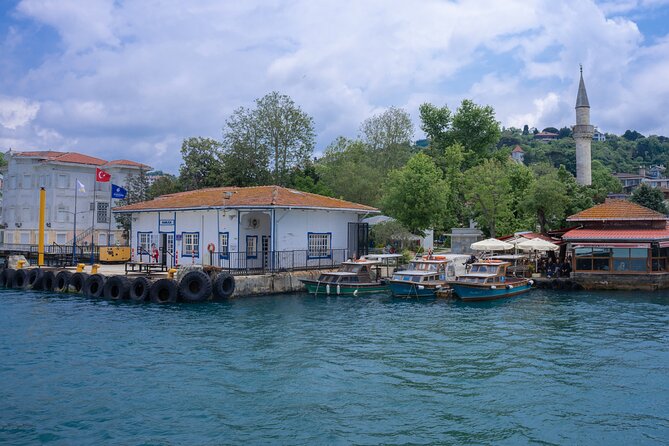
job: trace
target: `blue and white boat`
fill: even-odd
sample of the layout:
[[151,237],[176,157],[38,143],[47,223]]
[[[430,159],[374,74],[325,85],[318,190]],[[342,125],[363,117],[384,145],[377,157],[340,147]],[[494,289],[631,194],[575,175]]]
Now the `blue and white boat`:
[[388,280],[392,294],[399,297],[434,297],[439,290],[441,295],[447,295],[446,291],[449,289],[448,281],[454,279],[458,273],[464,272],[464,263],[468,258],[468,256],[458,255],[434,255],[412,260],[406,270],[398,271],[394,272],[391,279]]
[[533,282],[525,278],[509,277],[506,276],[507,269],[512,263],[493,260],[475,262],[471,266],[471,270],[467,273],[458,277],[454,280],[448,282],[453,291],[458,298],[464,301],[479,301],[492,300],[509,297],[524,293],[530,291]]

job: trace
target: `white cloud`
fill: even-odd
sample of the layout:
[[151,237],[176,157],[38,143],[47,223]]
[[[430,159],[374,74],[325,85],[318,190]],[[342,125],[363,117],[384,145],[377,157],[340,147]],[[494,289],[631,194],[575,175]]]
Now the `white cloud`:
[[31,122],[35,117],[40,109],[40,105],[25,98],[15,97],[0,97],[0,124],[7,129],[14,130]]
[[[236,107],[252,105],[253,100],[275,89],[290,96],[316,120],[319,151],[339,135],[355,137],[362,120],[390,105],[405,107],[417,123],[418,107],[424,101],[455,108],[464,97],[493,106],[504,126],[531,124],[538,127],[572,125],[579,63],[583,63],[594,122],[607,131],[622,132],[628,127],[669,134],[669,124],[661,122],[669,94],[660,82],[667,77],[666,42],[647,43],[632,19],[619,14],[662,6],[662,0],[596,3],[582,0],[551,2],[547,0],[454,2],[430,0],[413,2],[309,0],[249,2],[150,0],[139,2],[55,0],[24,0],[16,7],[21,19],[53,27],[61,38],[59,51],[34,60],[27,70],[6,74],[0,82],[12,96],[24,98],[24,106],[2,118],[0,141],[18,141],[34,149],[48,143],[54,148],[82,151],[105,158],[130,158],[173,172],[178,169],[180,141],[196,135],[220,138],[225,119]],[[19,30],[20,39],[8,34],[3,40],[15,50],[34,49]]]

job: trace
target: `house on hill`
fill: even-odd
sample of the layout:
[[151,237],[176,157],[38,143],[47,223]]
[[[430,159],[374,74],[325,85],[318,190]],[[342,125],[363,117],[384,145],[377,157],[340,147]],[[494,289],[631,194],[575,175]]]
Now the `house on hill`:
[[153,243],[167,252],[170,265],[188,263],[211,264],[225,268],[252,268],[267,269],[299,266],[317,266],[321,263],[338,263],[367,249],[368,226],[360,222],[364,217],[379,213],[377,209],[369,206],[277,186],[260,186],[256,187],[231,187],[211,188],[165,195],[149,201],[115,208],[113,212],[131,214],[131,243],[135,260],[148,259],[147,255]]
[[539,141],[542,142],[547,142],[555,140],[557,140],[559,135],[558,133],[546,132],[539,132],[534,135],[534,139]]
[[516,163],[520,164],[524,164],[524,155],[525,153],[523,149],[518,145],[516,145],[512,151],[511,156],[511,157]]
[[669,229],[665,215],[626,200],[607,200],[607,201],[569,217],[567,221],[580,226],[567,232],[561,237],[568,243],[572,259],[572,278],[587,289],[650,289],[669,288],[669,272],[667,268],[667,259],[669,255]]

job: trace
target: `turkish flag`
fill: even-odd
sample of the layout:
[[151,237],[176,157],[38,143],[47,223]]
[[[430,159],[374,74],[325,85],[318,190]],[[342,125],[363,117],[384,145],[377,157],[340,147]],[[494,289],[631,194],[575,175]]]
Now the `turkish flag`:
[[109,182],[111,178],[111,174],[108,173],[98,168],[96,168],[96,181],[99,182]]

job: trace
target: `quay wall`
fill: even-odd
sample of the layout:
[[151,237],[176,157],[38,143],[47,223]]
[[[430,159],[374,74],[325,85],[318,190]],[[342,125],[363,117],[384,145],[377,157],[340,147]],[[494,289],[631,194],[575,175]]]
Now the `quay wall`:
[[259,295],[288,293],[293,292],[305,291],[305,287],[299,279],[301,278],[312,279],[317,279],[323,271],[321,270],[316,270],[312,271],[307,271],[289,272],[261,275],[235,276],[236,287],[232,298]]
[[616,274],[586,273],[578,272],[571,275],[572,280],[587,290],[632,290],[653,291],[663,289],[669,289],[669,274],[664,273],[648,274]]

